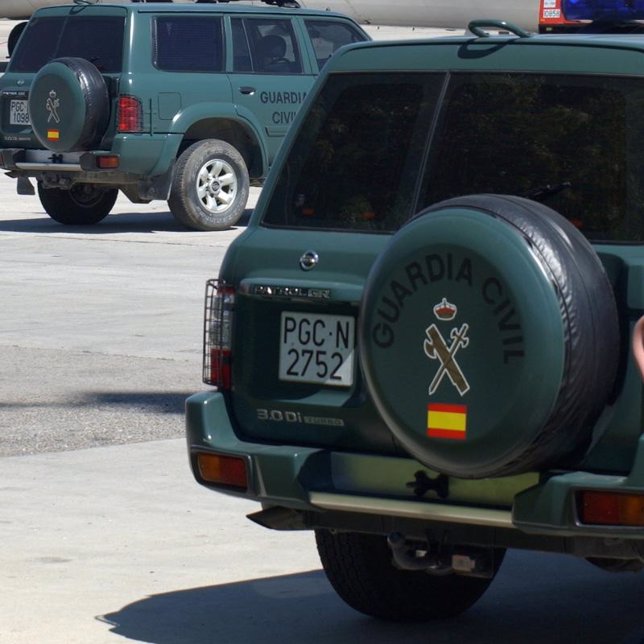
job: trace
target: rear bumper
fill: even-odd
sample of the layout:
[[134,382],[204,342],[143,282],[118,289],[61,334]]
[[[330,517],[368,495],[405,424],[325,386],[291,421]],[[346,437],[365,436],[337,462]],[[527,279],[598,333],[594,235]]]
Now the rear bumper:
[[[437,475],[412,459],[333,451],[300,446],[263,444],[242,441],[236,435],[227,412],[223,396],[216,392],[203,392],[190,397],[187,402],[187,440],[193,474],[199,483],[222,492],[256,500],[266,507],[281,507],[297,511],[352,516],[360,515],[383,518],[390,527],[399,521],[420,521],[424,523],[509,530],[529,535],[531,543],[540,536],[551,542],[551,537],[579,537],[639,540],[644,539],[644,528],[582,525],[577,515],[575,497],[579,490],[594,490],[644,492],[644,476],[636,474],[644,462],[644,444],[641,440],[634,470],[629,477],[610,476],[577,472],[555,473],[541,479],[531,474],[500,479],[476,480],[449,479],[447,496],[441,499],[433,489],[420,496],[413,491],[416,473],[423,470],[430,479]],[[249,484],[246,493],[226,489],[204,482],[196,464],[197,454],[210,452],[243,457],[249,465]]]
[[[0,167],[14,177],[35,177],[43,180],[51,187],[66,187],[74,182],[95,183],[125,189],[143,199],[168,199],[171,175],[180,142],[179,135],[118,135],[113,141],[109,150],[56,153],[45,149],[0,148]],[[96,160],[102,156],[109,156],[118,158],[118,167],[111,169],[101,169]]]

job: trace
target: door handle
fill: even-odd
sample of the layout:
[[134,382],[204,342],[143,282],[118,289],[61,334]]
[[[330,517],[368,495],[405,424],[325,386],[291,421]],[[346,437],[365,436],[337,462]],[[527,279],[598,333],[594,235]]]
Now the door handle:
[[243,86],[239,88],[240,93],[244,94],[245,95],[253,95],[256,91],[254,87],[247,86]]

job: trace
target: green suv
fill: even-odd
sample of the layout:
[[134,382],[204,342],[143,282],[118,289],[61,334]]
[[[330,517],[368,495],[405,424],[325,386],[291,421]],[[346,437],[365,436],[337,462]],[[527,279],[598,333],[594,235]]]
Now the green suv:
[[569,553],[608,570],[640,570],[644,560],[644,489],[643,386],[629,346],[632,329],[644,311],[644,40],[620,35],[537,36],[500,21],[471,22],[468,35],[423,41],[362,43],[337,52],[316,82],[280,152],[246,231],[230,246],[217,279],[206,284],[204,381],[217,387],[191,396],[187,402],[187,442],[193,475],[204,487],[261,502],[251,520],[276,530],[314,529],[322,563],[332,585],[349,605],[369,615],[394,620],[448,617],[469,608],[492,582],[507,548]]
[[35,13],[20,36],[5,74],[0,79],[0,167],[17,180],[18,193],[35,194],[30,178],[35,178],[42,206],[53,219],[64,224],[95,224],[109,214],[120,189],[134,204],[166,199],[175,218],[190,229],[217,230],[233,226],[245,211],[250,181],[263,179],[297,111],[326,60],[342,45],[369,39],[354,21],[338,14],[284,8],[213,4],[175,5],[166,3],[94,4],[77,0],[77,4],[43,9]]

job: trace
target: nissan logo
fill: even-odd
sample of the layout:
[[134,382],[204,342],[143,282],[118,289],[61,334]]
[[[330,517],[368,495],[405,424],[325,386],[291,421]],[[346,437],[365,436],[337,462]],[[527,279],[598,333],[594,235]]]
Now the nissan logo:
[[308,250],[300,257],[299,264],[302,270],[308,271],[314,268],[318,264],[319,258],[318,253],[312,250]]

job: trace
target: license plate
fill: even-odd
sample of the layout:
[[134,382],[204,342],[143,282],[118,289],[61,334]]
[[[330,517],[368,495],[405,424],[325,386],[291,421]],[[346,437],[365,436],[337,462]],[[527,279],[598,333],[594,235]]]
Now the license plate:
[[30,125],[30,120],[27,100],[10,99],[9,114],[9,123],[12,125]]
[[353,385],[354,371],[355,320],[352,316],[283,312],[281,318],[279,373],[279,380],[343,387],[347,387]]

